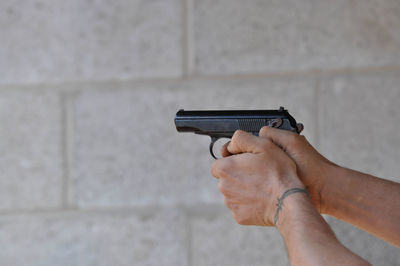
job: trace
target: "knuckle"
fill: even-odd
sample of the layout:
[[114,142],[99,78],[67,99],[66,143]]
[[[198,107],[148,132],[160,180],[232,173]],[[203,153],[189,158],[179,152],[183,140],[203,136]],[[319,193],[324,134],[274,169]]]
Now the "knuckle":
[[238,129],[240,130],[237,130],[235,131],[233,136],[240,137],[243,133],[244,135],[245,131]]
[[243,225],[249,225],[248,221],[245,219],[240,219],[242,220],[238,221],[238,224]]
[[220,182],[218,184],[218,189],[221,193],[222,194],[226,197],[231,198],[233,196],[234,192],[230,183],[225,180],[220,180]]
[[232,201],[225,197],[224,199],[224,203],[226,207],[232,210],[233,208],[233,206]]
[[260,130],[259,132],[259,136],[264,137],[262,136],[266,136],[268,131],[269,131],[269,127],[268,126],[263,126]]
[[240,224],[240,223],[242,220],[243,219],[239,216],[241,215],[238,215],[233,209],[232,211],[233,219],[234,219],[236,223]]
[[246,133],[242,130],[236,130],[233,135],[231,139],[231,141],[235,143],[235,142],[243,136],[243,134],[244,134]]
[[219,175],[218,170],[218,162],[216,161],[214,161],[211,166],[211,173],[213,176],[218,178],[219,177],[218,173]]
[[218,171],[219,175],[221,178],[225,178],[229,176],[231,172],[232,166],[231,160],[227,159],[222,161],[221,162],[221,163],[219,167],[218,166]]
[[211,167],[211,171],[212,175],[218,178],[222,178],[227,176],[229,174],[230,164],[227,160],[221,159],[214,161]]
[[221,193],[225,195],[227,193],[227,189],[225,183],[221,181],[218,183],[218,188]]
[[234,214],[234,219],[236,222],[237,223],[240,225],[249,225],[249,219],[242,215],[235,213]]

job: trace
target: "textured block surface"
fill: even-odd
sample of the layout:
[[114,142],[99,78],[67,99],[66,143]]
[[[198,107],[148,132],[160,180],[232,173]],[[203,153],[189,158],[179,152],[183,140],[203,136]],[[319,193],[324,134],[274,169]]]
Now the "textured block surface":
[[125,0],[112,1],[100,0],[88,1],[74,0],[70,1],[52,0],[43,0],[26,2],[18,0],[0,1],[0,9],[3,13],[0,17],[0,28],[2,39],[0,46],[0,83],[56,81],[63,80],[92,79],[112,79],[163,76],[176,76],[182,74],[181,63],[181,0],[158,0],[154,1],[138,0],[131,1]]
[[297,119],[305,124],[306,129],[304,133],[314,140],[313,105],[313,80],[294,79],[269,79],[220,81],[202,81],[175,83],[164,83],[157,86],[140,86],[128,89],[98,90],[89,90],[77,95],[74,105],[75,129],[73,173],[71,202],[80,206],[113,206],[180,203],[185,204],[223,202],[210,171],[210,165],[213,160],[208,152],[209,137],[177,132],[173,121],[176,111],[182,108],[189,109],[275,109],[283,104]]
[[[344,75],[326,77],[321,83],[319,124],[320,128],[320,142],[321,152],[331,160],[341,165],[384,178],[399,182],[400,140],[398,133],[400,118],[398,107],[400,100],[400,82],[399,73],[393,72],[370,74]],[[400,261],[400,256],[397,248],[379,239],[350,225],[329,217],[329,222],[341,242],[351,250],[375,265],[398,265]]]
[[398,108],[400,101],[400,82],[399,73],[393,72],[391,73],[364,74],[348,76],[338,76],[325,79],[321,84],[320,120],[321,150],[329,159],[344,166],[400,182],[400,152],[400,138],[398,133],[400,121],[400,115]]
[[[208,151],[209,137],[176,131],[173,119],[178,109],[276,109],[283,105],[305,128],[304,134],[320,152],[338,164],[400,182],[400,140],[399,136],[400,70],[400,0],[341,0],[329,1],[307,0],[66,0],[2,0],[0,7],[0,266],[32,266],[132,266],[228,266],[288,265],[288,258],[280,235],[275,228],[245,227],[235,223],[210,172],[212,159]],[[398,249],[358,229],[329,217],[329,221],[341,242],[353,251],[376,265],[400,265]]]
[[245,2],[238,0],[194,0],[193,36],[194,40],[194,73],[232,73],[253,72],[286,71],[312,69],[328,69],[346,67],[361,67],[400,64],[400,33],[398,29],[400,22],[400,2],[396,0],[382,1],[376,0],[366,1],[358,0],[354,1],[340,0],[336,1],[300,0],[281,1],[277,0],[260,1],[254,0]]
[[400,254],[398,248],[363,231],[353,226],[343,222],[331,217],[328,218],[329,223],[334,231],[339,241],[352,251],[368,261],[373,265],[387,265],[394,266],[400,264]]
[[198,217],[194,218],[191,224],[192,233],[191,254],[193,266],[200,266],[204,265],[213,266],[223,265],[242,266],[250,265],[255,266],[267,265],[280,266],[288,265],[286,250],[279,232],[274,228],[247,226],[242,226],[235,223],[229,210],[225,209],[221,214],[213,217]]
[[185,266],[187,262],[185,247],[185,232],[184,227],[185,219],[178,211],[165,210],[154,214],[149,214],[142,216],[131,213],[86,213],[41,215],[37,217],[23,216],[0,217],[0,243],[2,247],[0,254],[0,264],[11,266],[33,265],[38,266],[51,266],[55,265],[66,266],[74,265],[79,266],[106,266],[113,265],[117,266],[148,265]]
[[61,202],[62,180],[61,119],[61,111],[60,98],[58,94],[41,91],[32,92],[26,91],[9,91],[0,91],[0,148],[1,152],[0,161],[0,210],[25,209],[52,207],[59,206]]

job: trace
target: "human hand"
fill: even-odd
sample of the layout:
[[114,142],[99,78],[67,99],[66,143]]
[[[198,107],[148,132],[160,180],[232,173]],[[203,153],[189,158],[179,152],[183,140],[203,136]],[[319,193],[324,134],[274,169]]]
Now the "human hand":
[[[329,181],[329,177],[330,173],[334,173],[338,166],[329,161],[314,149],[304,136],[292,132],[264,126],[259,132],[259,136],[268,139],[278,146],[289,155],[290,158],[296,163],[298,176],[310,194],[313,204],[320,213],[325,213],[324,208],[325,210],[322,197],[324,188]],[[222,157],[230,156],[231,154],[227,148],[229,142],[222,147]]]
[[287,190],[295,187],[300,188],[304,188],[296,173],[296,165],[283,150],[273,143],[269,138],[263,137],[257,137],[243,131],[237,130],[228,145],[223,147],[226,149],[225,156],[228,152],[231,156],[216,160],[211,167],[212,174],[219,179],[218,189],[224,194],[225,205],[232,210],[233,216],[236,222],[243,225],[257,225],[272,226],[276,209],[277,199]]

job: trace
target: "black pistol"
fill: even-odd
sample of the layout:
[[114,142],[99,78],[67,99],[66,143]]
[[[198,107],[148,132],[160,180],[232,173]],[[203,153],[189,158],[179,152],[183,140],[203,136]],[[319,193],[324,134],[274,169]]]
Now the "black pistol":
[[302,124],[297,122],[289,113],[285,108],[281,107],[277,110],[216,110],[186,111],[182,109],[177,112],[175,118],[175,124],[178,132],[191,132],[202,135],[207,135],[211,137],[211,142],[209,146],[209,151],[213,158],[217,159],[213,151],[213,147],[216,141],[220,138],[231,138],[236,130],[243,130],[257,136],[260,130],[263,126],[268,126],[298,133],[299,134],[304,128]]

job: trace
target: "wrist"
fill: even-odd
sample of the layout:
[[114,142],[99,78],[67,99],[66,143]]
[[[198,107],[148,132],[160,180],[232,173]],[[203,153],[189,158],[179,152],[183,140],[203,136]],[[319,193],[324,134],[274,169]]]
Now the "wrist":
[[277,207],[274,217],[274,225],[276,225],[279,217],[279,214],[283,207],[284,200],[291,195],[297,193],[303,193],[307,195],[309,197],[308,191],[306,189],[302,188],[295,187],[293,188],[287,189],[277,201],[276,207]]
[[276,226],[277,220],[281,211],[283,207],[284,201],[286,201],[286,198],[292,196],[292,194],[303,194],[310,197],[306,188],[300,180],[297,175],[292,175],[280,180],[279,188],[275,189],[275,193],[273,205],[274,212],[272,213],[269,211],[267,216],[265,218],[266,224],[271,224]]
[[283,204],[282,208],[279,213],[279,216],[275,225],[282,235],[290,234],[290,231],[299,226],[304,219],[302,219],[311,212],[316,212],[316,211],[310,199],[307,194],[303,193],[295,193],[285,198]]

